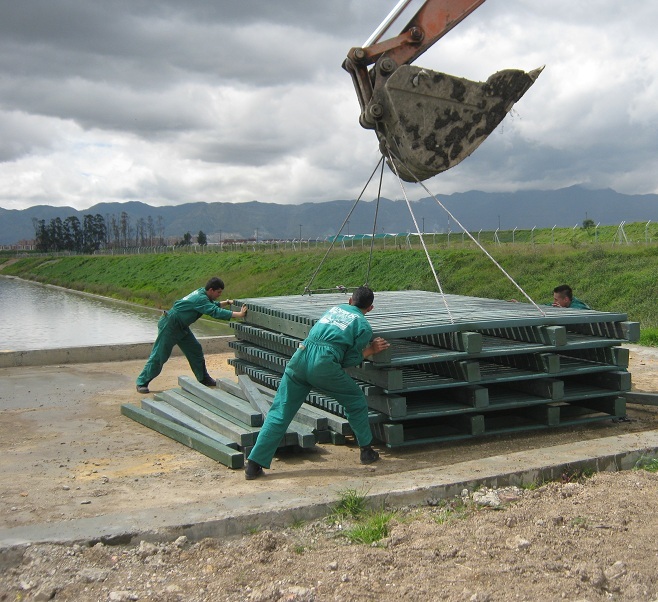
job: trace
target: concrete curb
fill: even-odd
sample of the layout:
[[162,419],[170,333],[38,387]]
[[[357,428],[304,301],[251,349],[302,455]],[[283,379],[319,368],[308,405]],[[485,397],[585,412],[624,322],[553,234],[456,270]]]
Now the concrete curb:
[[98,542],[109,544],[134,544],[141,540],[154,541],[170,541],[183,534],[194,542],[206,537],[223,538],[243,534],[252,529],[281,526],[301,520],[308,521],[325,516],[340,498],[342,490],[351,489],[364,492],[372,506],[396,506],[425,504],[430,500],[452,498],[466,488],[471,491],[484,486],[492,488],[552,481],[580,471],[616,471],[632,469],[642,457],[658,457],[658,431],[646,431],[531,450],[459,463],[450,466],[418,470],[392,475],[369,474],[361,479],[348,479],[320,492],[308,487],[298,486],[282,491],[255,488],[267,482],[267,477],[255,482],[253,495],[247,500],[241,497],[215,499],[208,505],[195,504],[137,512],[131,515],[106,515],[66,522],[31,525],[0,530],[0,568],[13,565],[27,546],[37,543],[75,544],[92,545]]
[[[153,342],[141,343],[75,347],[39,350],[0,352],[0,368],[55,365],[82,363],[96,363],[139,359],[144,360],[149,356]],[[205,354],[222,353],[231,351],[228,345],[229,341],[234,340],[232,335],[212,337],[202,337],[198,339],[202,346]],[[171,356],[177,356],[183,354],[176,345]]]

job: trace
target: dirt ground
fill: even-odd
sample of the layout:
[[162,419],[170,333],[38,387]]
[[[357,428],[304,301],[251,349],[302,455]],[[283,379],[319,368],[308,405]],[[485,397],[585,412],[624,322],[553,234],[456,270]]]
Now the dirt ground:
[[[276,531],[261,531],[229,540],[177,541],[129,546],[32,545],[0,574],[0,600],[186,600],[467,600],[658,600],[658,475],[643,470],[599,474],[583,480],[566,474],[564,482],[488,493],[501,504],[493,507],[476,504],[473,498],[488,492],[470,492],[450,505],[398,509],[387,536],[375,545],[352,543],[345,537],[351,521],[325,519]],[[133,384],[142,361],[86,365],[32,368],[16,376],[16,370],[0,369],[0,527],[7,528],[99,516],[110,510],[132,512],[155,504],[170,506],[221,497],[224,490],[250,497],[264,485],[245,481],[241,471],[232,471],[119,415],[120,403],[140,401]],[[398,450],[382,450],[382,460],[373,468],[379,475],[394,474],[514,451],[658,428],[658,410],[629,404],[628,421],[598,423],[585,427]],[[281,491],[296,487],[322,487],[339,479],[368,474],[369,468],[358,465],[356,447],[327,445],[307,453],[280,458],[269,472],[267,487]],[[658,392],[658,351],[633,346],[630,365],[635,390]],[[177,375],[190,372],[181,358],[173,358],[153,385],[162,390],[175,387]],[[234,377],[225,354],[207,357],[211,374]],[[63,385],[63,373],[80,375],[77,396]]]

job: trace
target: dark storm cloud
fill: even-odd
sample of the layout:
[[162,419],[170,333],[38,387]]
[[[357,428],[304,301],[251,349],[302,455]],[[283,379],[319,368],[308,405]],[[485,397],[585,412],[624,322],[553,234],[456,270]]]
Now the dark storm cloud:
[[[378,158],[376,136],[358,126],[358,103],[350,79],[340,66],[350,46],[361,45],[392,8],[395,1],[338,0],[330,3],[281,0],[159,1],[0,0],[0,207],[21,208],[46,197],[50,203],[86,207],[100,200],[140,199],[157,205],[202,200],[298,202],[343,199],[358,193]],[[416,62],[422,66],[481,81],[500,68],[547,66],[541,77],[494,134],[464,163],[428,182],[444,193],[469,189],[512,190],[531,187],[554,188],[580,183],[628,192],[658,191],[655,146],[658,125],[658,64],[654,28],[658,15],[656,2],[641,0],[630,6],[611,0],[590,3],[489,0]],[[399,198],[399,184],[389,176],[383,193]],[[409,14],[393,30],[400,30]]]

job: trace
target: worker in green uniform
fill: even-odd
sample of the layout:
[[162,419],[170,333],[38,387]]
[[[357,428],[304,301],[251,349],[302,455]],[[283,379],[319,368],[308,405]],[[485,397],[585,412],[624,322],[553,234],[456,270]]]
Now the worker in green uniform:
[[178,345],[186,357],[198,381],[207,386],[216,386],[215,382],[207,371],[202,347],[189,327],[203,315],[222,320],[245,317],[248,308],[244,304],[238,313],[224,308],[233,304],[233,300],[217,301],[224,289],[224,283],[219,277],[212,277],[203,288],[197,289],[182,299],[176,301],[171,309],[164,312],[158,323],[158,334],[147,362],[137,379],[136,388],[139,393],[149,393],[148,384],[161,373],[164,363],[169,359],[174,346]]
[[287,365],[272,405],[257,438],[256,443],[248,457],[244,475],[248,481],[263,475],[263,468],[269,468],[273,457],[292,420],[313,387],[333,396],[345,409],[347,419],[361,449],[360,462],[367,465],[379,459],[379,454],[371,447],[372,437],[368,416],[368,409],[364,394],[356,383],[345,372],[343,368],[358,365],[367,357],[388,348],[390,344],[381,337],[373,338],[372,329],[365,316],[373,307],[374,294],[370,288],[363,286],[354,291],[348,303],[334,307],[325,313],[310,331],[308,336],[299,346]]
[[568,285],[564,284],[554,288],[553,293],[553,301],[552,306],[559,307],[577,309],[592,309],[588,305],[579,299],[573,296],[572,288]]

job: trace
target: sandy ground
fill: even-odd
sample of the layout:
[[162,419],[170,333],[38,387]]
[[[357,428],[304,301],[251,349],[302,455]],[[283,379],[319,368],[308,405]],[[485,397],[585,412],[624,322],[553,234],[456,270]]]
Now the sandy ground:
[[[228,490],[249,495],[255,484],[245,482],[242,472],[230,469],[120,415],[120,405],[127,402],[138,404],[142,397],[134,388],[135,375],[142,369],[142,360],[110,363],[38,367],[0,370],[1,391],[0,396],[0,525],[6,527],[100,515],[108,512],[133,511],[158,505],[168,506],[206,500]],[[629,422],[605,421],[576,429],[564,428],[525,435],[500,436],[473,441],[390,450],[380,447],[383,461],[369,468],[359,465],[356,446],[317,445],[316,449],[275,459],[267,483],[280,489],[302,483],[310,487],[323,487],[337,479],[354,477],[376,469],[378,474],[392,474],[468,460],[531,448],[552,446],[577,440],[658,428],[658,409],[629,405]],[[634,389],[658,392],[658,351],[638,347],[631,355]],[[171,358],[161,376],[152,383],[152,391],[176,388],[178,375],[191,373],[183,357]],[[235,379],[233,368],[226,363],[232,353],[207,356],[210,374]]]
[[[396,522],[389,537],[377,548],[347,543],[336,524],[325,521],[274,533],[264,532],[227,542],[144,544],[140,547],[32,546],[19,564],[0,576],[0,600],[375,600],[439,599],[452,600],[658,600],[656,577],[658,562],[658,485],[656,475],[642,471],[600,475],[586,481],[547,485],[533,491],[508,492],[503,512],[475,510],[466,520],[438,521],[433,509],[410,510]],[[120,415],[121,403],[139,403],[133,380],[144,362],[142,361],[0,370],[0,526],[4,528],[98,516],[110,512],[132,512],[157,505],[169,507],[221,497],[223,491],[250,496],[255,488],[239,471],[231,470]],[[323,487],[374,469],[380,474],[394,474],[514,451],[658,428],[658,409],[629,405],[627,422],[605,421],[588,426],[398,450],[382,450],[382,461],[371,468],[359,465],[357,447],[322,445],[309,452],[284,456],[274,463],[266,485],[281,491],[293,486]],[[635,391],[658,392],[658,351],[632,346],[630,367]],[[151,384],[154,391],[174,388],[178,374],[190,374],[184,358],[172,358],[159,378]],[[210,374],[235,378],[226,353],[207,357]],[[421,513],[411,522],[407,514]]]

